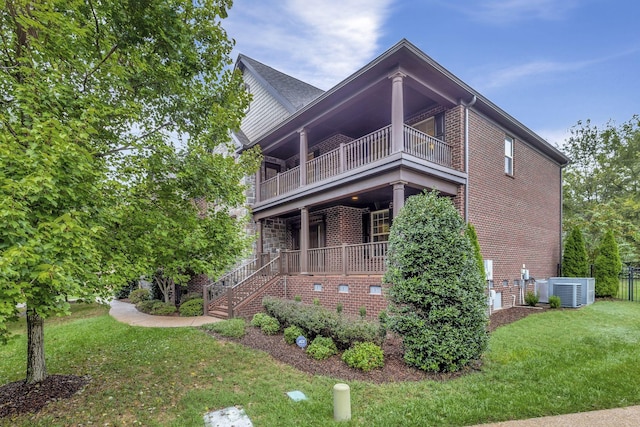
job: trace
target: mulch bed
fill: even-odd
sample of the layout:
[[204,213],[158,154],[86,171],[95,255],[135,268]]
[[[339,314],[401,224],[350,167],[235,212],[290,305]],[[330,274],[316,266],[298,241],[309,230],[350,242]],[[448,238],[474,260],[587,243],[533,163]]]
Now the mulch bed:
[[[247,346],[267,352],[276,360],[292,366],[301,371],[316,375],[323,375],[342,380],[359,380],[377,383],[405,381],[417,381],[429,379],[442,381],[457,377],[479,369],[479,365],[472,366],[461,372],[445,374],[427,373],[406,365],[403,360],[400,338],[390,337],[384,343],[385,364],[383,368],[367,373],[349,367],[340,360],[338,355],[325,360],[319,361],[307,356],[303,350],[285,343],[281,335],[269,336],[262,334],[258,328],[249,327],[245,337],[235,341]],[[71,397],[83,389],[91,379],[86,376],[64,375],[49,375],[44,381],[30,386],[21,381],[10,383],[0,387],[0,417],[9,417],[29,412],[33,413],[37,412],[50,402]],[[542,312],[546,309],[519,307],[515,307],[498,311],[491,315],[489,331],[492,331],[499,327],[533,314]]]

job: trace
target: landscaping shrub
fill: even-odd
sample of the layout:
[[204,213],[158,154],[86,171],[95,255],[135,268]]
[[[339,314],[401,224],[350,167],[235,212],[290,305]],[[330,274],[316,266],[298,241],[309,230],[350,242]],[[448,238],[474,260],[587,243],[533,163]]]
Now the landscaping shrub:
[[273,335],[277,334],[280,330],[280,324],[277,319],[270,316],[266,316],[266,317],[262,319],[260,328],[263,333],[267,335]]
[[367,310],[366,307],[362,306],[359,309],[359,314],[362,319],[365,319],[367,314]]
[[382,349],[376,344],[369,342],[356,343],[352,348],[345,351],[342,356],[342,360],[349,366],[367,372],[373,369],[383,367],[384,363],[384,357]]
[[371,341],[370,342],[382,343],[379,324],[362,319],[349,319],[347,318],[337,324],[330,334],[339,348],[342,349],[346,349],[352,346],[357,342]]
[[535,292],[531,291],[527,291],[525,295],[525,301],[526,305],[534,307],[538,304],[539,300],[539,297]]
[[190,293],[183,294],[180,298],[180,304],[183,304],[189,301],[196,299],[202,299],[202,293],[192,292],[188,292]]
[[155,301],[151,308],[150,314],[155,315],[170,315],[176,312],[177,308],[172,303],[166,303],[162,301]]
[[617,244],[613,232],[609,229],[605,234],[598,249],[598,255],[595,260],[595,292],[597,297],[612,297],[617,294],[619,283],[619,275],[622,269],[622,265]]
[[252,326],[257,327],[261,327],[263,323],[263,321],[269,316],[265,313],[259,312],[261,313],[256,313],[253,317],[250,323]]
[[143,301],[151,300],[151,295],[149,290],[147,289],[137,289],[132,291],[131,291],[129,295],[129,299],[132,304],[137,304]]
[[143,300],[136,304],[136,308],[140,311],[144,313],[151,314],[154,304],[158,302],[162,302],[163,301],[155,300]]
[[308,347],[306,351],[307,353],[317,360],[323,360],[328,358],[333,355],[337,354],[337,348],[335,344],[331,338],[327,337],[317,336],[313,341]]
[[562,273],[563,277],[589,277],[590,271],[588,257],[585,243],[581,229],[576,226],[570,232],[565,241],[562,262]]
[[482,278],[485,279],[486,277],[486,273],[484,267],[484,263],[481,251],[475,228],[471,223],[468,223],[465,232],[466,235],[469,239],[473,248],[474,257],[478,266]]
[[480,357],[486,348],[488,340],[485,284],[469,238],[464,234],[465,224],[450,199],[432,192],[409,197],[392,225],[389,238],[388,267],[383,282],[391,284],[388,291],[390,306],[387,327],[402,337],[405,362],[422,370],[443,372],[459,370]]
[[553,295],[549,297],[549,302],[550,308],[555,309],[560,307],[561,305],[561,300],[559,296]]
[[245,334],[245,329],[246,325],[244,319],[238,318],[231,319],[204,325],[201,327],[206,330],[215,332],[225,337],[234,338],[242,338]]
[[299,336],[304,335],[304,332],[300,327],[293,325],[284,329],[284,339],[287,344],[294,344]]
[[378,323],[361,319],[356,319],[339,315],[335,312],[320,306],[303,304],[288,300],[284,300],[271,297],[264,297],[263,305],[268,314],[279,320],[282,325],[286,327],[293,325],[300,327],[305,332],[308,339],[312,339],[318,336],[331,337],[340,349],[345,349],[350,347],[356,342],[369,341],[381,343],[387,332],[381,333],[381,327]]
[[130,281],[116,292],[115,297],[117,299],[123,299],[128,298],[130,297],[130,293],[135,290],[138,289],[138,282],[137,280],[133,280],[131,281]]
[[203,308],[204,300],[201,298],[197,298],[195,299],[191,299],[187,301],[182,303],[179,308],[180,316],[187,317],[191,317],[203,315]]

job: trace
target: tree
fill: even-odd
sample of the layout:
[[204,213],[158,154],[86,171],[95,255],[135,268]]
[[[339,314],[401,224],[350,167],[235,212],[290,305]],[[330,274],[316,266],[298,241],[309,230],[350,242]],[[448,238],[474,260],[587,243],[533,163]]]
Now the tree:
[[577,226],[573,227],[565,242],[562,263],[562,272],[564,277],[589,277],[590,273],[589,264],[585,245],[582,233],[581,228]]
[[564,145],[563,149],[573,161],[564,172],[564,229],[568,231],[575,226],[580,226],[586,237],[586,248],[591,260],[595,259],[597,242],[601,240],[605,230],[611,229],[620,239],[620,249],[623,259],[636,262],[640,257],[640,159],[637,155],[640,150],[640,116],[635,115],[629,121],[618,126],[609,122],[603,129],[593,125],[590,121],[580,122],[572,129],[572,135]]
[[[0,234],[0,337],[7,339],[7,322],[18,315],[17,303],[26,303],[28,341],[26,382],[35,383],[46,378],[43,338],[43,319],[69,312],[68,297],[94,298],[110,296],[116,287],[146,270],[165,266],[161,264],[175,252],[175,245],[164,259],[149,257],[150,246],[163,247],[171,239],[189,240],[191,255],[205,239],[215,235],[215,242],[233,242],[238,229],[222,214],[238,201],[237,171],[250,172],[251,160],[234,162],[211,156],[213,150],[229,141],[229,129],[237,128],[249,100],[239,75],[230,70],[232,45],[220,23],[232,1],[228,0],[176,0],[172,2],[65,0],[3,0],[0,21]],[[199,267],[210,261],[209,269],[221,269],[230,259],[222,249],[207,259],[198,259]],[[215,209],[204,212],[186,208],[195,194],[215,204]],[[197,232],[189,236],[170,234],[177,223],[186,217]],[[215,178],[199,175],[216,170]],[[203,217],[198,224],[192,218]],[[235,242],[231,253],[237,253]]]
[[457,371],[480,357],[487,344],[487,313],[485,284],[470,241],[464,233],[465,224],[450,200],[432,192],[410,197],[394,221],[390,231],[388,258],[388,269],[383,281],[391,284],[388,294],[390,302],[387,326],[402,337],[405,362],[426,371]]
[[622,267],[622,263],[620,259],[618,248],[613,232],[609,229],[605,234],[600,244],[594,266],[595,270],[595,288],[596,296],[601,297],[612,297],[617,294],[619,283],[619,277]]
[[486,274],[484,266],[484,261],[481,252],[481,250],[475,228],[471,223],[468,223],[466,228],[465,233],[472,245],[473,249],[474,256],[480,272],[482,279],[486,278]]

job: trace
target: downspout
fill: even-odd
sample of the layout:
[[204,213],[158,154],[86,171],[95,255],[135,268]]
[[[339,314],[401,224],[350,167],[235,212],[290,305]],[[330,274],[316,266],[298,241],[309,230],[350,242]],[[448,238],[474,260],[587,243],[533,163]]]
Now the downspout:
[[477,100],[477,96],[473,95],[472,99],[467,103],[461,100],[461,104],[465,107],[464,128],[465,128],[464,133],[464,168],[467,178],[465,186],[464,199],[464,216],[465,222],[469,222],[468,208],[469,192],[469,147],[469,109],[475,104]]

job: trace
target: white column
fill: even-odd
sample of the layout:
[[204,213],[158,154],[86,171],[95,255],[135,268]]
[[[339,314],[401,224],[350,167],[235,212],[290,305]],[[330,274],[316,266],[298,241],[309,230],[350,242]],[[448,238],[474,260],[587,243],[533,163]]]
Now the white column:
[[298,131],[299,133],[299,153],[300,161],[299,159],[300,175],[300,187],[305,186],[307,182],[307,166],[308,146],[307,133],[306,129],[303,128]]
[[398,152],[404,150],[404,115],[403,92],[403,78],[407,76],[399,71],[397,71],[389,77],[392,81],[391,129],[392,141],[392,152]]
[[408,184],[404,181],[398,181],[391,183],[393,186],[393,218],[396,218],[399,214],[400,211],[404,205],[405,199],[405,185]]

